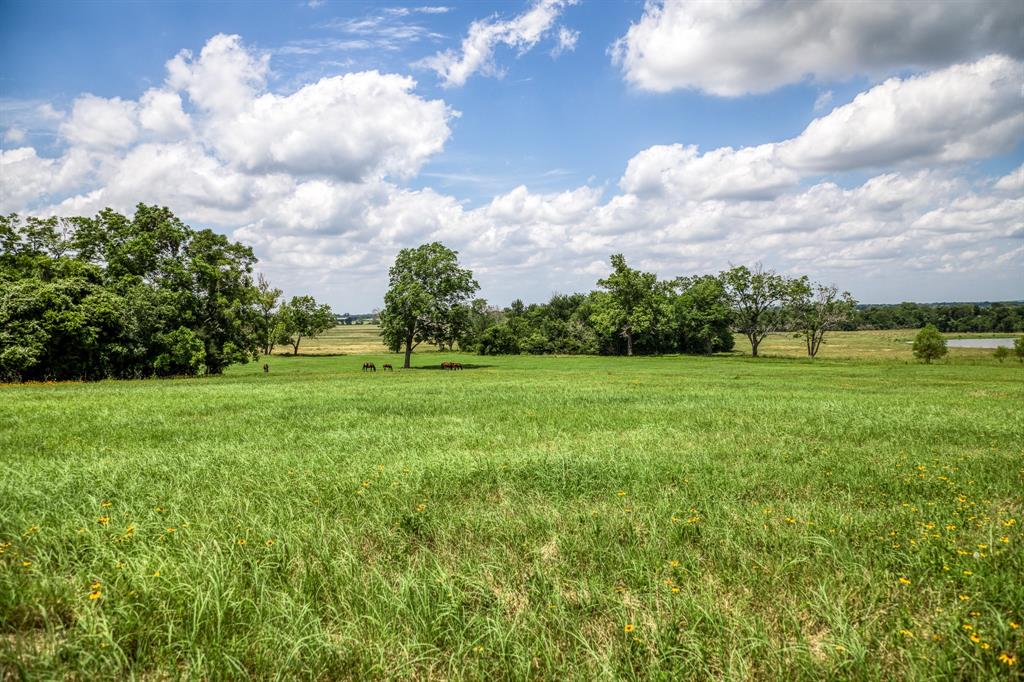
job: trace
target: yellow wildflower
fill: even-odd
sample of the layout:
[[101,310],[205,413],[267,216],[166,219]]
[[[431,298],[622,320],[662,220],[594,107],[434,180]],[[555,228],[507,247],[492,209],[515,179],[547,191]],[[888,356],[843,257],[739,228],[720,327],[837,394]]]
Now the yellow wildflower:
[[905,577],[899,577],[899,582],[904,585],[909,585],[911,584],[911,580],[910,580]]
[[108,516],[102,516],[97,519],[97,522],[102,525],[106,525],[109,524],[109,520],[110,520]]
[[1004,663],[1008,666],[1014,666],[1016,663],[1016,659],[1013,655],[1003,652],[999,657],[999,661]]
[[627,623],[624,627],[624,632],[628,634],[633,632],[635,628],[633,624],[629,623]]
[[981,636],[976,633],[970,636],[971,641],[975,643],[976,643],[980,642],[981,638],[979,637]]
[[909,638],[913,638],[914,634],[910,631],[905,629],[900,629],[900,634],[904,636]]
[[105,501],[101,502],[101,507],[104,508],[108,508],[112,506],[112,503],[108,501]]

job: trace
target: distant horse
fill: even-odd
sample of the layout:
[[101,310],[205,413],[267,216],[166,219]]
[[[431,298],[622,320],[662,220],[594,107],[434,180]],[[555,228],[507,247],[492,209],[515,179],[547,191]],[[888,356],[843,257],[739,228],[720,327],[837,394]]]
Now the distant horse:
[[382,366],[382,370],[385,371],[394,371],[393,366],[390,364],[385,364],[383,365]]
[[441,368],[444,370],[459,370],[463,369],[462,364],[458,362],[444,361],[441,364]]
[[263,370],[265,374],[269,373],[269,364],[266,364],[266,362],[263,366]]
[[374,363],[370,362],[364,362],[363,366],[362,368],[364,372],[367,371],[371,371],[375,372],[376,371],[376,367]]

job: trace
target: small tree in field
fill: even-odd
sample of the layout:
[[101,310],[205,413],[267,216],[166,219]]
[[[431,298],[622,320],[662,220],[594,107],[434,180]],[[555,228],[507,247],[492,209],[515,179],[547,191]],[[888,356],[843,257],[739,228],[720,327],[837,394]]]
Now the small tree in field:
[[1014,343],[1014,352],[1020,362],[1024,362],[1024,335],[1016,339]]
[[389,289],[385,296],[385,306],[380,315],[381,333],[388,347],[394,352],[405,350],[404,368],[410,368],[411,351],[423,341],[439,344],[449,343],[456,338],[466,317],[465,306],[479,287],[470,270],[459,267],[456,253],[437,241],[420,247],[401,249],[389,271]]
[[277,314],[278,322],[277,332],[279,335],[277,341],[281,343],[287,343],[293,347],[293,354],[297,355],[300,343],[303,338],[313,338],[332,328],[335,324],[335,320],[329,304],[318,305],[311,295],[293,297],[289,302],[283,304]]
[[915,339],[913,345],[913,353],[916,358],[924,360],[926,364],[930,364],[934,360],[944,357],[948,352],[945,339],[934,325],[929,324],[920,330]]
[[851,318],[855,310],[856,302],[848,292],[840,292],[834,284],[829,286],[808,282],[805,277],[792,282],[790,306],[794,324],[804,337],[808,355],[812,360],[816,357],[827,331],[834,329]]
[[1001,364],[1010,354],[1010,349],[1004,346],[998,346],[994,352],[994,356]]

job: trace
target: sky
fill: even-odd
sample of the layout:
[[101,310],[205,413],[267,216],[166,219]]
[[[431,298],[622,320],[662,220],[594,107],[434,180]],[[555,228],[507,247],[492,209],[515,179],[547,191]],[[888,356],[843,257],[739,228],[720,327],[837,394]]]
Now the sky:
[[622,252],[631,265],[670,278],[754,264],[840,286],[862,302],[1024,300],[1024,3],[1014,1],[853,3],[546,0],[425,4],[287,0],[280,2],[0,2],[0,212],[39,215],[93,215],[106,206],[130,215],[138,202],[167,206],[194,228],[208,227],[254,247],[261,271],[288,296],[310,293],[339,312],[366,312],[381,306],[389,268],[398,250],[437,240],[456,250],[493,304],[545,301],[555,292],[589,291],[609,270],[609,255]]

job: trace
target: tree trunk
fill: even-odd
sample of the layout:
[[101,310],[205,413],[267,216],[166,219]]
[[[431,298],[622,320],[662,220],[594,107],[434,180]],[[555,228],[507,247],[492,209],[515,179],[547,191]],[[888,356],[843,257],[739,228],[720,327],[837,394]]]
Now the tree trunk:
[[298,349],[301,341],[301,335],[298,335],[294,344],[293,345],[293,356],[297,356]]
[[627,342],[627,356],[633,356],[633,335],[631,331],[626,331],[625,334]]
[[761,341],[754,336],[750,336],[749,338],[751,346],[752,357],[758,357],[758,347],[760,342]]
[[403,367],[406,369],[410,369],[410,364],[412,348],[412,339],[407,337],[406,342],[406,347]]

